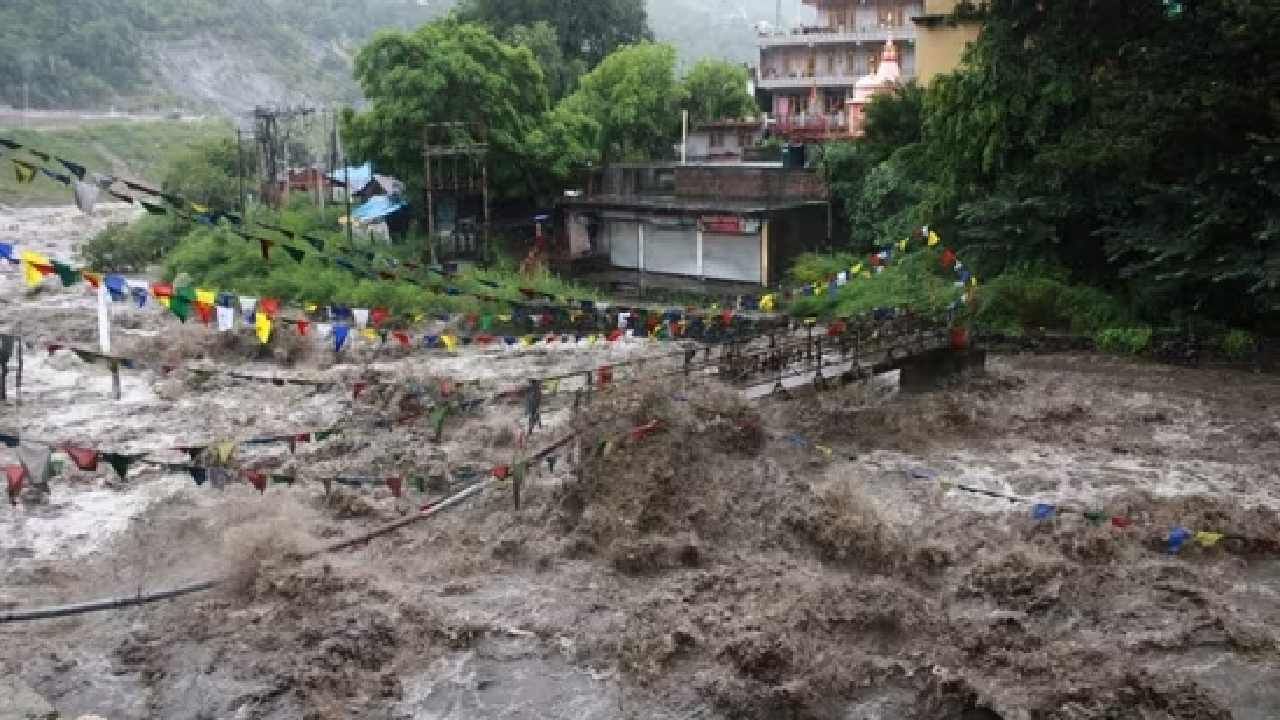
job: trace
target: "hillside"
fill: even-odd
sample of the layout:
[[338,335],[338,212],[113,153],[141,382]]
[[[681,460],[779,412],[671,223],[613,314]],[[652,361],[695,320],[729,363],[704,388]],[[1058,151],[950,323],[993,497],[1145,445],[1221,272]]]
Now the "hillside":
[[[0,7],[0,106],[47,108],[112,108],[136,111],[155,111],[173,108],[238,115],[258,104],[343,104],[359,100],[359,92],[351,78],[352,59],[357,48],[381,27],[413,27],[450,10],[455,0],[189,0],[9,0]],[[741,63],[755,58],[754,22],[775,20],[777,0],[649,0],[650,25],[658,39],[676,44],[685,63],[704,57],[724,57]],[[783,18],[789,22],[804,13],[800,0],[781,0]]]

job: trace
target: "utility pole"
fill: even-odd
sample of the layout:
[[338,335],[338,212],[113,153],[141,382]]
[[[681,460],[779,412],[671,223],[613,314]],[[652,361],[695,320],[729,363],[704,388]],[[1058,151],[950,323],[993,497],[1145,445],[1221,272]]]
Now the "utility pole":
[[340,138],[336,136],[335,130],[335,140],[338,150],[339,157],[344,171],[344,195],[348,248],[354,248],[353,233],[353,219],[351,213],[351,191],[350,182],[349,163],[345,155],[345,151]]
[[236,131],[237,137],[238,174],[239,192],[239,210],[242,220],[245,216],[246,206],[245,183],[245,171],[242,141],[243,131],[238,126]]

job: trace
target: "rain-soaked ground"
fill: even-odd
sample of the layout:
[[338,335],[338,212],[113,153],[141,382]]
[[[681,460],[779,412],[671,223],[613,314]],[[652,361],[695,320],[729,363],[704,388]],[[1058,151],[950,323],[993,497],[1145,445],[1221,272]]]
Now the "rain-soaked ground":
[[[386,430],[375,425],[400,398],[376,389],[354,400],[350,384],[377,369],[405,383],[480,380],[485,390],[664,350],[635,341],[624,345],[396,357],[335,365],[324,353],[304,354],[289,369],[223,352],[215,361],[248,372],[334,379],[331,390],[126,370],[122,401],[111,400],[109,375],[66,351],[28,354],[22,406],[3,405],[0,428],[130,452],[341,426],[350,431],[306,446],[247,449],[235,462],[279,463],[304,479],[292,486],[199,488],[186,475],[143,467],[121,482],[110,469],[65,472],[0,515],[0,609],[26,608],[162,589],[211,576],[231,578],[219,590],[141,608],[0,627],[0,718],[21,693],[72,718],[91,712],[106,718],[782,718],[898,719],[1269,718],[1280,716],[1280,545],[1280,385],[1273,376],[1168,367],[1091,355],[993,356],[986,375],[913,398],[861,386],[748,404],[712,383],[680,378],[625,381],[575,413],[565,398],[553,401],[530,451],[574,428],[581,438],[530,474],[518,512],[504,483],[450,511],[353,549],[298,562],[293,554],[366,531],[443,495],[438,489],[397,499],[384,487],[327,489],[312,478],[339,472],[436,475],[512,462],[521,456],[519,403],[494,403],[447,420],[438,443],[424,420]],[[92,345],[92,300],[72,289],[25,295],[15,274],[0,269],[0,310],[39,322],[44,334]],[[177,331],[156,313],[121,319],[121,347],[164,354],[166,345],[202,346],[201,327]],[[1234,536],[1169,552],[1165,537],[1177,526]],[[1043,520],[1005,495],[1055,507]],[[67,245],[70,230],[31,234],[21,234]],[[654,420],[662,422],[654,434],[630,432]]]

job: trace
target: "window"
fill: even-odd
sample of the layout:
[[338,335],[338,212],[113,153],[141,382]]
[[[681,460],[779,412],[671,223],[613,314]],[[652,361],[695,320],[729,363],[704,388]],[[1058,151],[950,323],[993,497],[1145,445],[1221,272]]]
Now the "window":
[[740,148],[748,148],[754,145],[752,132],[748,131],[740,131],[738,138],[738,144]]
[[719,148],[723,146],[724,142],[724,138],[722,133],[718,131],[714,131],[710,133],[710,147],[715,148]]

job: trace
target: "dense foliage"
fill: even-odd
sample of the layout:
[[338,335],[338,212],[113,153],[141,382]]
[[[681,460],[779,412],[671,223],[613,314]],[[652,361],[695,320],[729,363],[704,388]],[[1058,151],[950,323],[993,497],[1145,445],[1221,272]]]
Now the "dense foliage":
[[1162,1],[1045,3],[1034,0],[993,0],[981,35],[960,71],[940,78],[923,95],[912,89],[872,102],[867,141],[829,151],[826,166],[850,219],[857,248],[894,241],[925,222],[942,231],[987,277],[1030,263],[1064,268],[1073,282],[1086,282],[1127,298],[1136,314],[1152,322],[1182,322],[1204,316],[1222,324],[1275,326],[1280,312],[1280,123],[1280,37],[1278,0],[1201,0],[1174,14]]
[[743,66],[720,60],[701,60],[691,68],[682,81],[681,104],[690,114],[691,123],[699,123],[723,119],[737,119],[753,116],[760,112],[755,98],[748,92],[749,76],[747,69]]
[[669,156],[678,131],[680,88],[675,75],[676,52],[670,45],[643,43],[622,48],[612,54],[581,80],[579,89],[564,102],[565,107],[593,119],[600,128],[594,144],[604,161],[639,160]]
[[547,22],[555,31],[563,58],[583,60],[587,67],[594,67],[618,47],[652,39],[652,34],[648,26],[644,0],[592,0],[586,3],[579,0],[462,0],[457,12],[462,20],[485,24],[497,34],[504,35],[519,26],[528,27],[540,22]]

